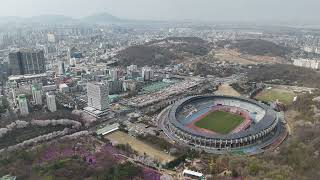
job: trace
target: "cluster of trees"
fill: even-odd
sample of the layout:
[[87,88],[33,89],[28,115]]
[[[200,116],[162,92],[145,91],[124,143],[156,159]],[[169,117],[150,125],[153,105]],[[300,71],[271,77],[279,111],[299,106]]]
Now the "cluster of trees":
[[[20,179],[83,179],[127,180],[128,179],[144,179],[144,170],[139,166],[130,162],[119,163],[114,159],[112,155],[103,152],[95,156],[99,162],[99,164],[91,165],[78,155],[74,155],[69,157],[55,159],[51,161],[42,161],[41,157],[44,151],[45,153],[49,147],[44,145],[44,146],[37,147],[32,150],[18,150],[8,153],[0,155],[0,174],[11,174],[16,176]],[[58,142],[59,146],[65,145]]]
[[7,112],[5,111],[9,109],[9,103],[5,97],[0,97],[1,98],[0,101],[1,102],[0,107],[0,114],[3,113]]
[[167,38],[162,40],[158,40],[147,43],[149,45],[153,46],[157,46],[157,43],[162,43],[162,45],[165,44],[166,49],[170,49],[172,51],[177,54],[183,54],[187,53],[193,55],[199,56],[203,56],[208,54],[210,50],[210,44],[206,41],[200,38],[196,37],[169,37]]
[[179,59],[183,59],[183,58],[195,55],[196,56],[202,56],[207,55],[210,51],[210,45],[205,41],[199,38],[195,37],[173,37],[165,39],[153,41],[142,45],[132,46],[120,51],[116,57],[120,60],[120,64],[124,66],[130,65],[132,64],[136,64],[140,66],[147,66],[145,65],[151,66],[155,65],[164,66],[173,63],[174,60]]
[[164,139],[157,136],[151,135],[147,134],[149,135],[139,135],[137,138],[152,145],[153,146],[158,147],[159,149],[168,151],[175,146],[173,146],[173,145]]
[[240,52],[252,55],[272,56],[277,56],[284,57],[291,52],[291,50],[285,47],[281,46],[269,41],[258,39],[247,39],[243,40],[239,40],[235,43],[231,44],[231,48],[235,48],[240,50]]
[[165,166],[165,168],[169,169],[173,169],[186,161],[186,159],[192,160],[196,158],[200,157],[200,153],[197,151],[193,150],[189,150],[185,152],[181,152],[182,154],[178,157],[172,161],[167,163]]
[[42,127],[51,126],[57,126],[61,125],[67,127],[71,127],[74,129],[80,129],[82,124],[76,121],[65,119],[61,119],[59,120],[33,120],[30,122],[23,121],[19,120],[15,121],[8,125],[4,128],[0,128],[0,138],[4,136],[8,133],[15,130],[25,128],[29,126],[38,126]]
[[260,82],[268,82],[276,84],[278,84],[295,85],[308,87],[319,88],[320,86],[320,73],[313,70],[301,67],[285,64],[275,64],[271,65],[259,65],[255,67],[248,71],[248,79],[249,81]]
[[240,72],[240,69],[233,68],[232,66],[214,66],[216,67],[211,66],[206,63],[200,62],[199,62],[195,64],[191,67],[195,75],[205,76],[209,75],[213,75],[219,77],[227,77]]
[[110,169],[103,179],[110,180],[125,180],[134,178],[134,177],[138,179],[138,177],[143,178],[143,172],[142,168],[130,162],[125,162],[124,164],[120,164],[115,166]]
[[6,117],[2,117],[2,120],[8,122],[12,122],[16,120],[31,121],[35,119],[40,120],[52,120],[67,119],[80,122],[83,124],[87,123],[85,119],[84,120],[81,114],[77,114],[70,111],[64,110],[58,110],[60,111],[52,112],[35,112],[31,113],[27,116],[23,117],[19,117],[11,115],[12,116]]
[[[25,148],[29,146],[35,145],[42,142],[45,142],[52,139],[59,137],[64,136],[73,132],[71,131],[73,130],[66,128],[61,131],[56,131],[43,135],[41,135],[31,139],[28,139],[20,143],[16,144],[12,146],[7,147],[3,149],[0,149],[0,154],[6,151],[14,151],[16,150]],[[9,137],[6,141],[2,141],[2,142],[0,145],[5,142],[9,143],[16,142],[14,141],[10,142],[8,139],[12,139],[12,137]]]
[[167,49],[159,47],[142,45],[137,45],[139,46],[132,46],[127,48],[127,49],[120,51],[117,57],[120,61],[120,64],[124,66],[129,66],[127,65],[135,64],[141,66],[151,66],[156,65],[163,66],[171,63],[171,60],[173,60],[177,58],[174,53],[171,52]]
[[298,96],[297,100],[292,104],[293,109],[299,112],[299,115],[295,118],[297,119],[313,122],[317,121],[318,119],[319,118],[315,117],[314,107],[320,109],[320,104],[318,101],[314,101],[313,99],[320,96],[320,91],[314,91],[313,94],[309,94],[309,93]]
[[[9,124],[3,128],[0,128],[0,149],[14,150],[18,148],[25,147],[36,144],[36,143],[46,141],[58,137],[66,135],[70,133],[75,129],[79,130],[82,127],[80,123],[76,121],[65,119],[61,119],[59,120],[33,120],[29,122],[25,121],[18,120],[13,122]],[[88,132],[81,132],[85,134],[88,134]]]
[[231,171],[231,179],[235,178],[254,179],[277,179],[281,180],[288,179],[293,179],[296,177],[292,168],[285,165],[280,165],[272,160],[263,159],[259,157],[233,156],[225,154],[226,155],[208,157],[206,160],[208,166],[206,166],[207,169],[205,170],[207,174],[212,174],[214,179],[227,179],[223,177],[222,171],[223,173],[226,169]]
[[115,146],[117,148],[122,151],[126,152],[130,154],[138,154],[138,152],[133,149],[132,148],[129,144],[119,144]]

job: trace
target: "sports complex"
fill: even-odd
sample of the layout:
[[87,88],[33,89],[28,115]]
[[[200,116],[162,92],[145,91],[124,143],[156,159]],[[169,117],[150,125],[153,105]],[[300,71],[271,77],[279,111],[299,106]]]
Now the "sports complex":
[[229,151],[237,153],[252,154],[260,153],[267,149],[277,146],[286,138],[287,134],[285,126],[285,122],[281,115],[270,107],[254,100],[240,97],[208,95],[210,96],[194,96],[185,98],[178,101],[161,112],[158,117],[159,125],[168,137],[177,143],[189,146],[196,149],[203,150],[210,153],[222,153]]

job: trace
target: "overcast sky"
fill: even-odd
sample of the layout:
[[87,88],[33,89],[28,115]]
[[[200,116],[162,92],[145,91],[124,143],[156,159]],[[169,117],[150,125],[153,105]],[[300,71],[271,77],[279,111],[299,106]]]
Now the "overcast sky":
[[106,12],[122,18],[133,19],[158,20],[184,20],[188,19],[193,20],[216,21],[293,21],[297,20],[302,21],[320,21],[320,0],[0,0],[0,16],[21,16],[26,17],[47,14],[55,14],[76,17],[81,17],[97,13]]

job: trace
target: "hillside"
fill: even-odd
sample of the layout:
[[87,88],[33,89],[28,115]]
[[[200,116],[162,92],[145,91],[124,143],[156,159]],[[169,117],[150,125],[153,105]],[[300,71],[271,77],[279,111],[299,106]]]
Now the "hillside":
[[272,42],[264,40],[258,39],[247,39],[245,40],[239,40],[236,42],[231,44],[230,48],[239,50],[241,53],[245,54],[263,56],[269,56],[276,57],[274,56],[285,57],[289,52],[290,54],[290,49],[287,48],[276,44]]
[[123,66],[127,66],[133,64],[140,65],[138,66],[153,65],[161,65],[170,64],[171,60],[176,58],[176,56],[168,50],[163,48],[159,48],[150,46],[143,45],[139,45],[137,46],[132,46],[118,53],[117,58],[118,58],[120,62],[119,64]]
[[193,37],[172,37],[161,40],[158,40],[149,42],[143,45],[133,46],[126,49],[118,53],[117,57],[120,61],[120,64],[125,66],[132,64],[136,64],[140,66],[149,65],[165,65],[173,63],[176,59],[182,59],[186,57],[199,56],[203,56],[208,54],[210,50],[210,45],[205,41],[199,38]]
[[259,81],[268,82],[282,84],[293,85],[304,86],[308,87],[319,88],[320,86],[320,73],[310,69],[283,64],[275,64],[273,65],[263,65],[257,66],[251,69],[248,73],[248,77],[250,81],[261,82]]

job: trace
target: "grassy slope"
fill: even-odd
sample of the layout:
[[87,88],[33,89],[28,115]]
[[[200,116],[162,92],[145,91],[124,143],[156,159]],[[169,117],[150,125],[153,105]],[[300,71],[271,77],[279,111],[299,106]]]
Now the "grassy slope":
[[295,96],[293,92],[279,89],[268,89],[270,90],[265,90],[256,96],[257,99],[263,101],[269,102],[272,101],[276,101],[277,99],[281,102],[282,102],[287,105],[291,104],[293,101],[294,96]]
[[207,129],[221,134],[225,134],[229,133],[234,129],[240,124],[244,121],[244,118],[241,116],[226,112],[220,111],[216,111],[211,113],[199,121],[195,123],[196,126],[200,128]]

